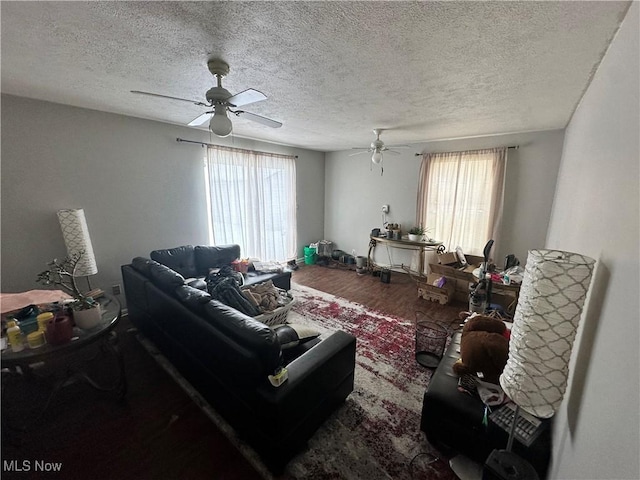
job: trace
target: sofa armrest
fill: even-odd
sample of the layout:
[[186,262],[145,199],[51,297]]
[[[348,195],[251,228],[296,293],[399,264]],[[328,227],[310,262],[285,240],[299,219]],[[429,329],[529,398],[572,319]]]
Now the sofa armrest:
[[273,387],[267,380],[258,388],[258,393],[266,402],[275,405],[285,413],[291,414],[291,408],[307,408],[312,406],[314,402],[321,402],[328,392],[338,388],[347,378],[351,377],[351,390],[353,386],[353,374],[355,367],[356,338],[343,331],[338,330],[287,365],[288,379],[281,387]]

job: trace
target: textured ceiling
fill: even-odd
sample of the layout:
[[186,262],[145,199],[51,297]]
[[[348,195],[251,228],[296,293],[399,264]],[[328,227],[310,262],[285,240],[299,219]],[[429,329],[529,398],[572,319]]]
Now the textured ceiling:
[[248,111],[284,122],[278,130],[233,117],[235,135],[323,151],[341,150],[368,145],[373,139],[372,128],[389,129],[381,136],[386,143],[419,143],[431,140],[552,129],[565,127],[627,10],[628,2],[227,2],[1,2],[2,92],[21,96],[184,125],[206,110],[185,102],[131,94],[132,89],[204,101],[204,94],[216,81],[206,67],[208,58],[222,58],[232,67],[222,84],[233,94],[252,87],[268,95],[268,100],[243,107]]

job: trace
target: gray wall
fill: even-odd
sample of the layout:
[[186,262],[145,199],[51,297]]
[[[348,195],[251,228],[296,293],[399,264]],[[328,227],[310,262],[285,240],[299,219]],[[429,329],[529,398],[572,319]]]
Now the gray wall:
[[640,4],[634,2],[603,60],[566,131],[566,138],[546,247],[573,251],[590,256],[598,261],[573,352],[568,390],[556,418],[553,440],[554,462],[550,478],[565,479],[639,479],[640,421],[639,339],[640,231],[640,148],[639,143],[640,121],[640,37]]
[[175,142],[177,137],[272,152],[297,155],[297,184],[299,257],[304,245],[322,238],[324,213],[324,153],[237,138],[218,139],[201,130],[17,97],[2,95],[1,254],[1,287],[3,292],[14,292],[40,288],[35,282],[36,274],[46,268],[46,262],[54,258],[64,258],[66,252],[56,213],[61,208],[84,208],[99,271],[92,281],[93,285],[110,291],[111,284],[121,283],[120,267],[136,256],[147,256],[152,249],[189,244],[206,244],[208,240],[203,172],[204,149],[199,146]]
[[[412,149],[402,149],[400,155],[384,155],[384,175],[381,176],[379,166],[373,166],[368,154],[350,156],[352,151],[331,152],[326,155],[325,199],[325,238],[336,243],[337,247],[348,252],[355,250],[358,255],[366,255],[371,228],[382,227],[381,208],[383,204],[390,204],[389,222],[401,224],[407,231],[415,222],[418,179],[421,157],[414,153],[454,151],[514,145],[520,145],[519,150],[509,150],[506,174],[505,202],[501,235],[496,240],[492,256],[500,266],[506,254],[513,253],[524,263],[529,249],[540,248],[544,245],[562,150],[564,132],[559,130],[415,144]],[[381,264],[415,264],[414,254],[392,249],[389,253],[384,247],[375,249],[375,260]],[[484,244],[479,245],[477,254],[481,255]]]

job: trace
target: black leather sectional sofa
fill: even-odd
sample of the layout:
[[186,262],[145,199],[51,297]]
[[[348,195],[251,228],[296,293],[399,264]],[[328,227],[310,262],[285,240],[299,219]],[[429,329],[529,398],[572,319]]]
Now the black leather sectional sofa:
[[[306,446],[306,442],[326,419],[345,399],[353,389],[356,338],[342,331],[336,331],[322,340],[303,344],[293,350],[283,351],[276,333],[269,327],[211,298],[207,292],[193,286],[198,284],[199,276],[212,267],[219,267],[239,257],[239,246],[232,245],[219,247],[181,247],[151,253],[152,259],[137,257],[129,264],[121,267],[129,317],[142,334],[153,342],[163,354],[235,430],[249,444],[259,453],[268,467],[275,473],[281,472],[288,461]],[[273,387],[267,378],[284,365],[288,371],[288,380],[279,387]],[[166,264],[182,269],[183,275]],[[273,281],[289,281],[290,276]],[[192,277],[187,283],[185,276]]]

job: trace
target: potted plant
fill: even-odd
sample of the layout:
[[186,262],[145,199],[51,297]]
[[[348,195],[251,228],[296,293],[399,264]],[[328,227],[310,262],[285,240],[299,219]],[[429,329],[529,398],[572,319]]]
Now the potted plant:
[[67,258],[61,262],[55,259],[47,263],[48,269],[38,274],[36,281],[43,285],[54,285],[72,296],[73,300],[67,305],[73,311],[73,319],[77,326],[83,329],[91,329],[100,323],[101,317],[101,312],[99,303],[95,301],[93,297],[83,294],[77,284],[74,275],[76,267],[83,253],[80,253]]
[[415,226],[410,229],[408,233],[408,237],[410,241],[421,241],[425,232],[424,228],[420,225],[421,226]]

